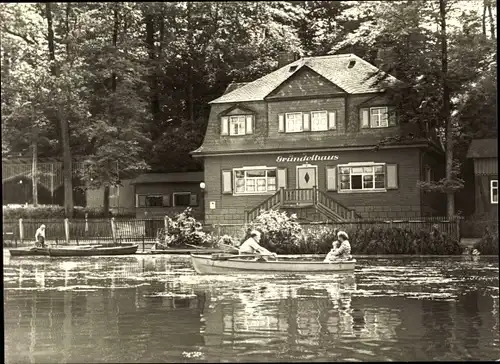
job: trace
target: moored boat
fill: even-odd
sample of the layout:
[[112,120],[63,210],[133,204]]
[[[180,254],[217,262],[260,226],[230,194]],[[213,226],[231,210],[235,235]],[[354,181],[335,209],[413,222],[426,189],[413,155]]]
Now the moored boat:
[[21,248],[17,248],[9,249],[9,252],[12,257],[17,256],[47,256],[49,255],[48,250],[48,248],[35,247],[23,247]]
[[135,254],[138,248],[138,245],[126,245],[122,246],[114,246],[110,247],[96,246],[73,248],[48,248],[48,254],[52,257],[58,257],[81,256],[95,256],[118,255],[122,255]]
[[191,258],[194,269],[199,274],[216,274],[239,273],[324,273],[347,272],[353,272],[355,267],[356,259],[345,261],[334,262],[292,260],[262,261],[249,260],[248,257],[233,255],[224,256],[214,255],[203,255],[191,254]]

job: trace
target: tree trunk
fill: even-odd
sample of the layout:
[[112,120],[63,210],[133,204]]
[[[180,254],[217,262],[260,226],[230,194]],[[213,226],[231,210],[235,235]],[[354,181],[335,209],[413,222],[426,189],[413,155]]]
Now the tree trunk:
[[494,20],[492,14],[491,4],[489,0],[488,3],[487,7],[488,11],[488,15],[490,24],[490,30],[492,39],[496,39],[495,28]]
[[38,131],[36,126],[35,126],[33,131],[32,154],[32,190],[33,202],[33,206],[36,207],[38,206],[38,193],[37,188],[38,184],[37,171],[37,145]]
[[157,134],[159,130],[160,118],[160,108],[158,90],[157,70],[155,45],[155,31],[154,16],[150,13],[145,15],[146,31],[146,45],[148,50],[148,54],[150,61],[150,73],[149,77],[150,87],[150,103],[151,111],[153,118],[153,125],[151,131],[153,135]]
[[[56,96],[55,101],[57,104],[57,116],[60,125],[61,133],[61,141],[63,152],[63,168],[64,190],[64,199],[65,213],[66,217],[73,217],[73,199],[72,176],[72,160],[69,139],[69,127],[68,122],[64,116],[59,100],[59,91],[55,91]],[[55,76],[56,81],[59,77],[59,73],[55,58],[55,52],[54,35],[52,18],[51,3],[47,2],[45,5],[45,10],[47,19],[48,31],[48,44],[51,76]]]
[[104,187],[103,209],[104,215],[105,216],[109,216],[110,202],[110,188],[108,184]]
[[187,13],[188,45],[188,59],[187,82],[187,97],[188,117],[190,121],[194,121],[194,108],[193,85],[193,66],[192,62],[193,52],[193,41],[192,20],[191,13],[192,3],[187,1]]
[[486,13],[487,9],[486,0],[484,0],[483,7],[482,24],[482,31],[484,36],[486,37]]
[[[439,4],[440,6],[441,44],[441,67],[443,96],[442,112],[442,116],[444,120],[446,139],[446,149],[445,153],[446,167],[446,179],[450,180],[454,178],[453,167],[453,142],[452,121],[450,113],[450,94],[447,77],[448,77],[448,60],[447,39],[446,16],[446,0],[440,0]],[[450,217],[454,216],[455,212],[454,199],[454,192],[450,191],[447,191],[447,216]]]

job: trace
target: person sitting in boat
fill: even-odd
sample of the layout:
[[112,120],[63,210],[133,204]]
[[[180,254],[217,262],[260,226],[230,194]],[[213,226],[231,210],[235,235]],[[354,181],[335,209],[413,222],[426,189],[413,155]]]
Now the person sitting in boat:
[[332,249],[327,255],[324,262],[328,262],[346,260],[352,259],[351,252],[351,248],[350,244],[348,240],[348,234],[343,231],[339,231],[337,235],[338,241],[340,242],[340,246]]
[[36,230],[35,237],[35,244],[36,246],[45,247],[45,230],[46,226],[43,224]]
[[254,230],[250,232],[250,237],[239,246],[238,250],[240,255],[243,254],[258,254],[257,260],[266,260],[265,258],[259,255],[270,255],[276,258],[276,254],[271,252],[258,244],[261,238],[261,234],[258,230]]

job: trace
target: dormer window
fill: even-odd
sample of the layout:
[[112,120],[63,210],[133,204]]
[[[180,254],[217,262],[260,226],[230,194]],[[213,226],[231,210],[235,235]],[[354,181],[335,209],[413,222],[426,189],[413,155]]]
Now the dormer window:
[[254,124],[254,115],[232,115],[230,116],[225,116],[221,117],[221,135],[240,136],[244,135],[253,134]]

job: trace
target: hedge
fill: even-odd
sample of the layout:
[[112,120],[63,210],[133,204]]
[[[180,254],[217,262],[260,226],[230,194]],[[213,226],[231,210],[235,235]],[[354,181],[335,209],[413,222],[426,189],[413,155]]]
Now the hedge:
[[[63,206],[55,205],[40,205],[36,207],[32,205],[22,206],[24,205],[17,205],[15,206],[3,206],[3,218],[4,220],[24,218],[25,219],[38,219],[61,218],[65,218],[65,210]],[[78,206],[74,206],[74,218],[84,218],[87,212],[89,218],[98,218],[105,217],[104,210],[97,208],[89,208]]]

